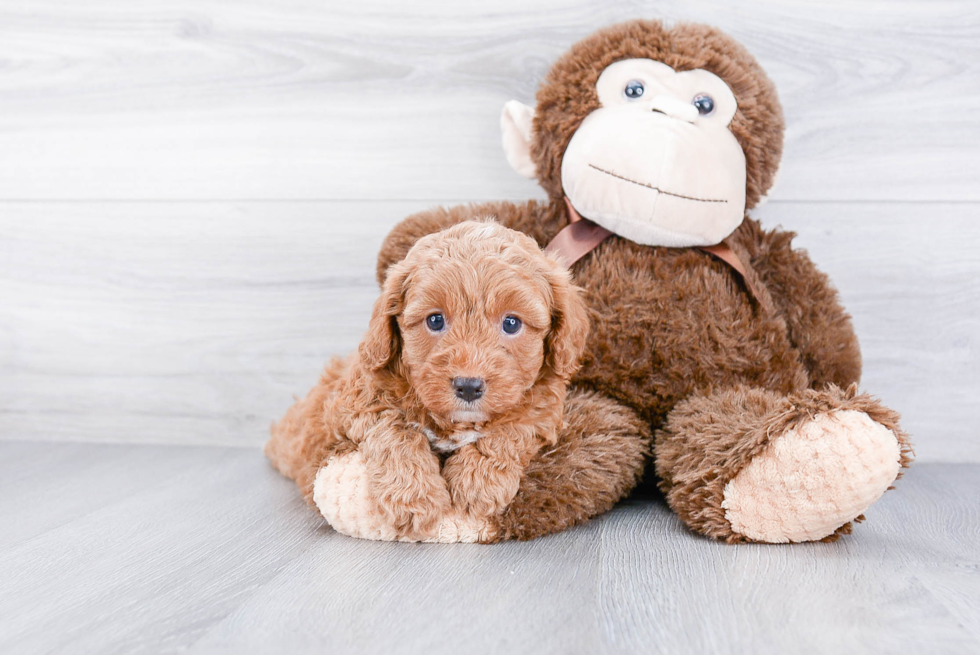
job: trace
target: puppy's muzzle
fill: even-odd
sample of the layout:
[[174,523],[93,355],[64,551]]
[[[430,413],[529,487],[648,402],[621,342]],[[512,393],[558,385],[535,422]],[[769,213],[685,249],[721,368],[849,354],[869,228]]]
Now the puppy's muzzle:
[[452,381],[452,385],[458,398],[467,402],[472,402],[478,399],[484,394],[485,388],[485,381],[481,378],[455,377]]

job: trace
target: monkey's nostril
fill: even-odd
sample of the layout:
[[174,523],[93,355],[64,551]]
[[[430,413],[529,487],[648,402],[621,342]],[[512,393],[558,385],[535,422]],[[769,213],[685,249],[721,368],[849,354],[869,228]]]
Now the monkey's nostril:
[[452,381],[452,385],[455,391],[457,397],[467,402],[471,402],[481,397],[485,390],[485,381],[481,378],[456,377]]

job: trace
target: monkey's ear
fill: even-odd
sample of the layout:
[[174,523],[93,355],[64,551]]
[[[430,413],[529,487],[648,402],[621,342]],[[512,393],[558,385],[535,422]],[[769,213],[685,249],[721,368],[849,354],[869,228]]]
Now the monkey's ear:
[[530,154],[534,113],[534,108],[512,99],[505,104],[501,117],[501,126],[503,138],[503,146],[508,162],[515,171],[524,176],[531,179],[536,179],[536,168]]

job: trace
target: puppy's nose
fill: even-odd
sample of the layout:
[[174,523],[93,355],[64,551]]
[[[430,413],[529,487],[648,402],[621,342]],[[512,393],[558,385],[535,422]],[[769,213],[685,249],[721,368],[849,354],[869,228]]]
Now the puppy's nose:
[[483,395],[485,388],[485,384],[483,378],[457,377],[452,380],[452,385],[458,398],[468,402],[474,401]]

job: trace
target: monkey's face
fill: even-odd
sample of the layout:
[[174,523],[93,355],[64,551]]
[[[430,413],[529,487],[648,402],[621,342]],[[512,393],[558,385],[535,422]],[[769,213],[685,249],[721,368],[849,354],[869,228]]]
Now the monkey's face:
[[738,108],[733,93],[719,77],[703,69],[677,72],[663,63],[648,59],[629,59],[616,62],[603,70],[595,86],[601,106],[586,117],[566,147],[561,168],[561,181],[565,193],[579,214],[626,238],[645,245],[692,246],[716,244],[731,233],[744,219],[746,178],[745,159],[741,146],[728,128]]
[[745,209],[757,205],[774,183],[782,150],[783,118],[774,86],[751,55],[735,41],[713,27],[686,23],[667,28],[661,21],[636,20],[603,29],[580,41],[556,61],[538,92],[536,109],[513,100],[506,104],[501,119],[504,147],[509,163],[522,175],[537,179],[553,203],[565,196],[582,216],[641,244],[679,247],[717,244],[743,221]]

